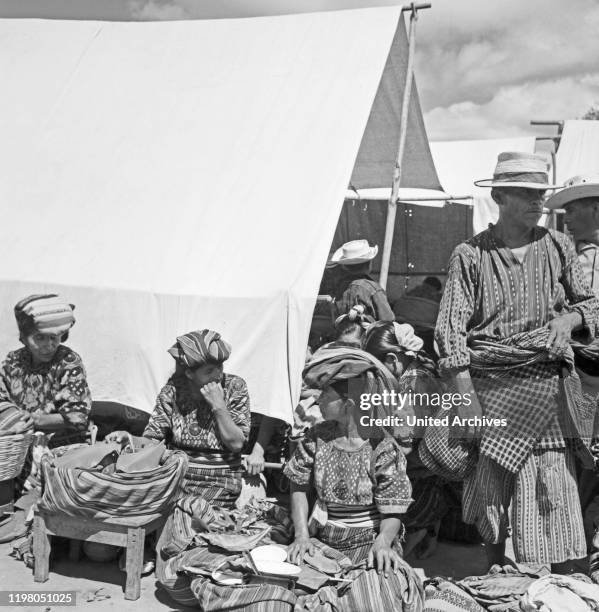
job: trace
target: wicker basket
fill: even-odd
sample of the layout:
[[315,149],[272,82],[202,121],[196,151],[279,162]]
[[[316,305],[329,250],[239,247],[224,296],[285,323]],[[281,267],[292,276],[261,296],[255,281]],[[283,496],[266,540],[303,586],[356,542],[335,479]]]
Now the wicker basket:
[[10,435],[0,436],[0,481],[10,480],[16,477],[21,473],[28,451],[33,439],[33,432],[26,432],[26,433]]

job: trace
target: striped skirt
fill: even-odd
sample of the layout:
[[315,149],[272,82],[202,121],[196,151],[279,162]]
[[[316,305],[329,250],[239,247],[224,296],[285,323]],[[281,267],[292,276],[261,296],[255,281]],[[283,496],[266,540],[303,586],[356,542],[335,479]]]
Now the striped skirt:
[[[198,608],[206,612],[220,610],[252,612],[291,612],[294,608],[296,597],[293,592],[276,585],[260,584],[229,586],[218,585],[208,577],[212,571],[231,558],[231,554],[216,552],[204,547],[198,547],[181,553],[170,559],[156,571],[157,580],[167,591],[172,599],[181,605]],[[194,567],[198,573],[204,572],[206,576],[188,574],[183,568]]]
[[[363,566],[352,570],[346,577],[352,580],[350,589],[336,592],[329,587],[325,587],[313,595],[301,599],[296,609],[300,610],[323,609],[310,607],[316,601],[326,599],[333,610],[341,612],[352,612],[366,610],[396,610],[400,609],[404,612],[421,612],[424,607],[424,594],[421,581],[410,565],[401,558],[401,564],[398,572],[390,572],[388,578],[374,569],[366,569],[364,565],[377,534],[377,530],[366,527],[345,527],[338,525],[332,525],[329,521],[318,535],[318,540],[336,551],[341,552],[352,561],[354,566]],[[401,548],[397,539],[394,543],[394,547],[401,555]]]
[[508,515],[509,504],[512,503],[511,524],[513,545],[517,563],[558,563],[586,557],[586,546],[582,517],[576,482],[574,457],[572,451],[565,449],[535,449],[528,457],[518,473],[512,474],[487,457],[481,455],[474,474],[465,481],[463,496],[463,517],[465,522],[476,525],[484,542],[491,543],[501,543],[508,537],[510,522]]
[[165,560],[179,553],[187,548],[197,533],[195,518],[200,518],[207,522],[211,521],[211,506],[233,508],[241,491],[242,483],[242,472],[241,465],[237,466],[213,469],[205,467],[191,458],[181,486],[181,494],[171,514],[167,520],[160,539],[158,551],[159,557]]

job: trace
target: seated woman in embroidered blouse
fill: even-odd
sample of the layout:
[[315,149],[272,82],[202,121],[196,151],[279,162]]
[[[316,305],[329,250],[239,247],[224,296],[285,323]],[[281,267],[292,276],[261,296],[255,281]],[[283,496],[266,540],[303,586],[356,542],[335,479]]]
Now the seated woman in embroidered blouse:
[[[189,456],[189,465],[183,481],[181,495],[174,512],[167,521],[159,546],[164,558],[170,557],[187,547],[198,530],[206,529],[211,519],[212,506],[232,508],[240,494],[242,485],[241,451],[250,431],[250,405],[246,382],[238,376],[224,373],[223,364],[230,357],[231,347],[216,331],[205,329],[180,335],[168,352],[176,361],[176,370],[159,393],[154,410],[141,439],[135,441],[141,445],[164,441],[167,448],[184,451]],[[106,440],[124,442],[130,437],[126,432],[118,431],[108,435]]]
[[[311,537],[347,556],[355,567],[362,566],[363,572],[352,577],[352,592],[342,609],[369,609],[367,605],[362,606],[358,603],[378,600],[384,590],[390,601],[400,600],[407,579],[419,584],[410,567],[403,561],[400,541],[404,532],[401,516],[406,512],[411,502],[411,486],[406,473],[406,459],[394,436],[401,438],[402,431],[387,430],[365,422],[363,418],[392,416],[395,410],[376,406],[378,402],[373,398],[373,408],[365,412],[362,400],[369,394],[397,391],[396,381],[382,363],[366,352],[349,347],[339,347],[317,355],[304,369],[304,380],[311,386],[321,388],[320,407],[325,421],[308,430],[285,468],[285,473],[291,482],[291,508],[296,538],[287,551],[290,562],[301,563],[305,555],[313,554],[315,542]],[[313,486],[316,492],[317,499],[312,516],[308,519],[308,492]],[[366,575],[375,568],[381,576],[373,580]],[[380,590],[377,594],[371,592],[374,587]],[[403,573],[401,581],[397,573]]]
[[[410,398],[410,394],[421,399],[413,402],[413,410],[417,418],[433,417],[439,409],[439,400],[443,393],[443,388],[434,363],[423,350],[423,340],[416,335],[411,325],[386,322],[378,322],[368,328],[363,338],[363,348],[384,363],[397,379],[400,393],[405,394]],[[427,427],[418,423],[414,426],[412,449],[407,458],[407,472],[413,487],[414,503],[404,518],[407,534],[404,550],[406,555],[416,548],[416,557],[421,558],[430,556],[435,549],[441,520],[449,510],[444,491],[446,482],[425,467],[419,457],[417,449]]]
[[75,321],[73,314],[74,307],[55,294],[28,296],[17,303],[14,309],[22,348],[9,353],[0,367],[0,434],[18,433],[29,428],[52,435],[48,446],[53,447],[84,441],[91,407],[91,398],[82,361],[78,354],[64,344]]

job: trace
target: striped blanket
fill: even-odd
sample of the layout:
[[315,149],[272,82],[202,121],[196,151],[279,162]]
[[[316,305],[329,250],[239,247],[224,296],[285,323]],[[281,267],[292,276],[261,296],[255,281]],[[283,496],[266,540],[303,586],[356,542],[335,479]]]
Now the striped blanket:
[[188,466],[188,458],[186,453],[176,451],[167,453],[161,466],[146,471],[105,473],[90,469],[53,467],[51,456],[44,457],[41,464],[43,483],[43,495],[39,505],[40,509],[51,512],[61,512],[67,515],[104,519],[161,514],[170,509],[175,503],[180,492],[180,486]]

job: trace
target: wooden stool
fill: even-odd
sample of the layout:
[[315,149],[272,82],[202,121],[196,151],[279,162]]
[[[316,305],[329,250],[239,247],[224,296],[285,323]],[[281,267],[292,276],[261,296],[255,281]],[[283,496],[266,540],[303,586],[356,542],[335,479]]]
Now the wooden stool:
[[[155,515],[140,517],[104,519],[103,520],[69,516],[65,514],[53,514],[37,511],[34,516],[33,531],[33,552],[35,561],[34,582],[44,582],[48,580],[49,574],[50,536],[54,535],[74,539],[126,547],[126,576],[125,599],[134,600],[140,598],[140,580],[143,563],[144,543],[146,535],[163,527],[164,517]],[[76,547],[71,547],[72,556]]]

